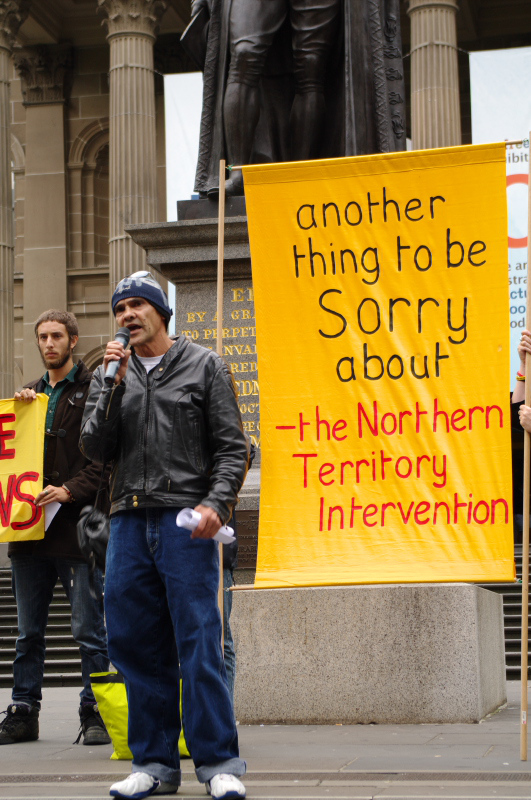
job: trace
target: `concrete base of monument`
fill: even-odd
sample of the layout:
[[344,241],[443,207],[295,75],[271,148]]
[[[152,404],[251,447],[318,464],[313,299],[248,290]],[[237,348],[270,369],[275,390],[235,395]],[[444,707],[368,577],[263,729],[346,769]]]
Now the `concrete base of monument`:
[[476,723],[506,702],[505,666],[502,597],[471,584],[395,584],[235,591],[231,621],[237,652],[235,708],[238,721],[249,724],[357,724]]

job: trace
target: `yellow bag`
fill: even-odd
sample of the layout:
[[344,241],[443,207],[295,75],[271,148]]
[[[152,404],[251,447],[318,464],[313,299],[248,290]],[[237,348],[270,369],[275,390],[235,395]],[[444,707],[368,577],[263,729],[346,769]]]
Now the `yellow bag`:
[[[132,760],[133,757],[128,745],[128,704],[125,684],[123,676],[116,672],[91,673],[91,684],[99,710],[113,744],[114,751],[110,759],[117,760]],[[191,757],[185,739],[182,724],[178,746],[180,757]],[[180,709],[182,721],[182,679],[180,685]]]

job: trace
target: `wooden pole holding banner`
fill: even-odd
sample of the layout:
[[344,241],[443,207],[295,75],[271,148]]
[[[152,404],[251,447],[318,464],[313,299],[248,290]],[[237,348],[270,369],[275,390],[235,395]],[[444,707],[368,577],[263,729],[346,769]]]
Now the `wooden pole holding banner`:
[[[528,633],[529,591],[529,531],[530,509],[530,476],[531,435],[528,431],[524,431],[523,524],[522,583],[521,651],[521,722],[520,755],[522,761],[527,761],[528,742],[527,731],[528,697]],[[529,254],[531,250],[531,161],[530,164],[529,185],[528,196],[529,200],[528,209],[528,267],[526,313],[526,329],[531,331],[531,296],[529,288],[531,284],[531,273],[529,267]],[[531,405],[531,354],[526,352],[525,405]]]
[[[224,234],[225,212],[225,181],[226,167],[225,160],[220,160],[219,175],[219,194],[218,217],[218,251],[217,274],[217,298],[216,315],[217,321],[217,352],[221,357],[223,354],[223,307],[224,269]],[[220,611],[222,631],[221,639],[222,651],[224,646],[224,591],[223,568],[223,545],[220,541],[218,545],[219,551],[219,562],[220,574],[219,579],[218,602]]]

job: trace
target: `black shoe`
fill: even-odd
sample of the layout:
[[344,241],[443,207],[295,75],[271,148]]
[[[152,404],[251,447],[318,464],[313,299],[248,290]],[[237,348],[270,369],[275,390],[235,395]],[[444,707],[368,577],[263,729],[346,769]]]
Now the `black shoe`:
[[39,737],[39,709],[22,704],[10,704],[5,712],[6,716],[0,725],[0,745],[29,741],[36,741]]
[[82,736],[83,738],[83,745],[102,745],[111,743],[111,739],[107,731],[104,723],[98,711],[97,704],[85,704],[79,707],[79,713],[81,724],[81,729],[75,744],[79,743]]

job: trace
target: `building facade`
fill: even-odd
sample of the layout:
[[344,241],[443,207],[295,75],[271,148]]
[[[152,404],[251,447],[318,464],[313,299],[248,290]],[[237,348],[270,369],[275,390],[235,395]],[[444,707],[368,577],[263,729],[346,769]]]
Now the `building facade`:
[[[33,334],[34,320],[43,309],[51,307],[68,308],[78,316],[81,336],[76,353],[91,367],[101,362],[102,348],[112,332],[108,289],[122,276],[145,265],[143,253],[122,230],[127,223],[166,219],[163,71],[184,71],[189,68],[180,49],[179,36],[189,19],[189,3],[158,0],[45,0],[41,1],[11,0],[0,2],[1,57],[3,66],[2,97],[3,132],[2,241],[1,317],[2,321],[2,396],[7,396],[42,369]],[[8,234],[14,217],[13,236]]]

